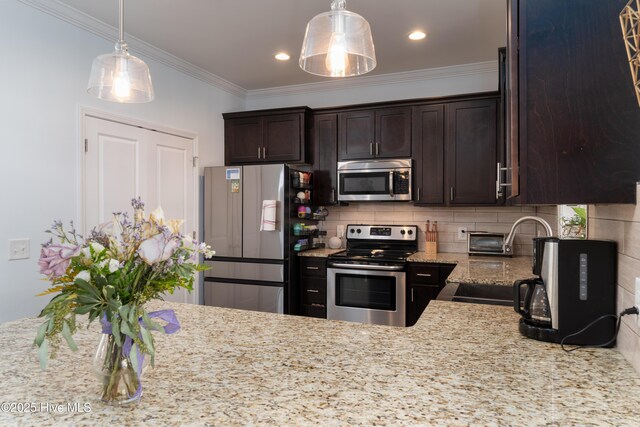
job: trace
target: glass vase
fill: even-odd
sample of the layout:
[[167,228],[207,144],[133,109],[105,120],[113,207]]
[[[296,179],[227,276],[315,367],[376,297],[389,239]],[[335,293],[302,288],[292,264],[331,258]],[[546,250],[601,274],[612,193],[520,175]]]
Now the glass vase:
[[[141,365],[139,375],[135,370],[134,366],[131,362],[131,358],[136,356],[133,351],[127,355],[123,346],[119,346],[116,342],[113,334],[102,334],[94,359],[93,364],[94,371],[100,382],[100,399],[107,404],[120,405],[136,402],[140,399],[142,392],[141,376],[147,363],[146,359]],[[123,334],[121,342],[124,342],[125,337]]]

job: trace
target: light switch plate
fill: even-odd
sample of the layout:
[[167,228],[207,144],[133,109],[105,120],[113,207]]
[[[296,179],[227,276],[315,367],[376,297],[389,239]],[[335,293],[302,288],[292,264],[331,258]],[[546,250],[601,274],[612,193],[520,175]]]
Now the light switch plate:
[[9,239],[9,260],[29,259],[30,255],[30,239],[26,238],[22,239]]

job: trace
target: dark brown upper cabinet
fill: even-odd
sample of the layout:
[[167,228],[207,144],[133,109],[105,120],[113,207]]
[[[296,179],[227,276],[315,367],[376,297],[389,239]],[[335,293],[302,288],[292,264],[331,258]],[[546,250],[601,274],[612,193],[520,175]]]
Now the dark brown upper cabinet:
[[496,194],[497,140],[497,98],[457,102],[447,104],[445,108],[446,112],[445,154],[446,162],[446,186],[450,205],[473,205],[496,204],[498,200]]
[[372,159],[399,158],[411,156],[411,107],[391,107],[374,109],[341,112],[339,115],[338,160],[343,161],[361,159]]
[[474,98],[443,103],[421,105],[413,107],[414,198],[415,203],[419,205],[495,205],[503,202],[503,198],[496,195],[496,174],[499,150],[497,106],[499,97],[494,94],[482,94]]
[[640,110],[635,95],[618,16],[628,0],[509,0],[507,15],[507,135],[513,179],[506,191],[510,197],[519,196],[519,203],[527,204],[636,203],[636,183],[640,178]]
[[225,121],[225,165],[233,165],[285,162],[305,162],[307,154],[307,127],[309,111],[305,106],[288,109],[270,110],[222,114]]
[[441,205],[445,203],[444,188],[444,105],[439,103],[434,105],[419,106],[413,108],[413,142],[414,164],[413,172],[414,188],[414,199],[416,204],[432,204]]
[[313,204],[317,205],[331,205],[337,203],[337,150],[338,128],[338,113],[327,113],[325,114],[314,114],[311,136],[313,158],[312,162],[314,175]]

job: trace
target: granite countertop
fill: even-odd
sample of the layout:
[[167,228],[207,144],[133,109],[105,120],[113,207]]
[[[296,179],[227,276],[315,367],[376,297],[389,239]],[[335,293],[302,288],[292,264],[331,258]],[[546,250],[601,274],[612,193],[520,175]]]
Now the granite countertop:
[[512,426],[553,425],[636,425],[640,415],[640,378],[619,352],[609,349],[587,349],[565,354],[559,346],[522,338],[517,331],[518,316],[510,308],[438,301],[432,301],[414,328],[400,328],[172,303],[153,303],[150,308],[175,308],[183,329],[175,335],[157,335],[156,367],[143,375],[144,395],[138,404],[121,408],[106,406],[97,400],[98,382],[91,372],[91,357],[98,340],[99,324],[80,330],[76,336],[80,350],[74,353],[64,349],[45,372],[40,370],[32,342],[41,319],[25,319],[0,325],[0,402],[33,402],[53,405],[90,402],[91,412],[54,412],[12,413],[0,410],[0,425],[182,425],[199,426],[222,425],[443,425],[507,425]]
[[298,253],[298,256],[305,257],[321,257],[325,258],[336,253],[346,250],[341,248],[337,249],[325,248],[321,248],[319,249],[314,249],[301,252]]
[[408,261],[412,262],[439,263],[456,264],[456,266],[447,279],[447,283],[498,284],[496,285],[512,286],[516,280],[532,277],[532,258],[524,256],[511,257],[470,256],[466,254],[443,253],[432,256],[423,252],[419,252],[409,257]]

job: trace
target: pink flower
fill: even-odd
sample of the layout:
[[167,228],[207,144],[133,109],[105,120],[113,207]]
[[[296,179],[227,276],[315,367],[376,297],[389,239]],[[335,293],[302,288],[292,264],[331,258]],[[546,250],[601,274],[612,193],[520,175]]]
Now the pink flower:
[[138,248],[138,254],[147,264],[151,265],[161,261],[165,261],[171,257],[180,244],[174,239],[168,238],[163,234],[162,233],[154,235],[154,236],[143,241]]
[[65,274],[72,257],[77,255],[80,251],[80,247],[71,247],[62,245],[52,244],[42,248],[40,258],[38,263],[40,268],[40,273],[48,276],[49,277],[60,277]]

